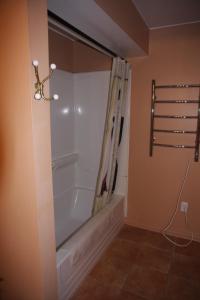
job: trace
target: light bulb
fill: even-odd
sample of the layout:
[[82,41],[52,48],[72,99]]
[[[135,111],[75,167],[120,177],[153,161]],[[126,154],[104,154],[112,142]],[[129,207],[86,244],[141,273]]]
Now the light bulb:
[[40,93],[36,93],[34,96],[34,97],[36,100],[40,100],[41,98],[41,97]]
[[56,66],[53,62],[50,66],[51,70],[55,70],[56,68]]
[[33,60],[32,62],[33,66],[38,66],[39,64],[38,60]]
[[58,100],[59,99],[59,95],[55,94],[54,93],[53,98],[54,100]]

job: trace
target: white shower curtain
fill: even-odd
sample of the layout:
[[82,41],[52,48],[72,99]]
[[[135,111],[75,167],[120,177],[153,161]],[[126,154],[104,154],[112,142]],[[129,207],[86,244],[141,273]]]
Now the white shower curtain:
[[126,101],[127,95],[128,80],[129,74],[130,65],[125,61],[119,58],[114,58],[113,62],[108,100],[107,112],[105,126],[104,134],[101,157],[98,176],[97,180],[96,191],[93,210],[93,214],[95,214],[105,206],[110,200],[110,196],[114,191],[116,182],[118,167],[118,157],[123,129],[124,117],[124,109]]

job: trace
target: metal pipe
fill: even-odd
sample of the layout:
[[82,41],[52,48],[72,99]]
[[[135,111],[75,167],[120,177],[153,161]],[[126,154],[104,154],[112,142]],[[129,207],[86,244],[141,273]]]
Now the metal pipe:
[[169,133],[182,134],[195,134],[198,132],[196,131],[181,130],[171,130],[159,129],[155,129],[152,131],[157,132]]
[[176,104],[194,104],[194,103],[198,104],[199,102],[199,100],[156,100],[155,103],[158,104],[169,104],[167,103]]
[[150,131],[150,144],[149,155],[152,156],[153,154],[153,146],[154,138],[153,134],[154,124],[154,118],[155,102],[156,98],[155,93],[155,80],[152,80],[152,84],[151,99],[151,114]]
[[199,116],[185,115],[154,115],[154,118],[167,118],[182,119],[197,119],[198,117]]
[[199,91],[199,98],[198,113],[197,126],[197,130],[195,144],[195,156],[194,158],[196,162],[199,160],[199,150],[200,134],[200,88]]
[[174,85],[159,85],[155,86],[156,89],[165,88],[196,88],[200,87],[200,84],[178,84]]
[[155,143],[152,145],[162,147],[178,148],[184,148],[182,149],[187,148],[194,149],[195,147],[196,146],[188,145],[179,145],[167,144]]

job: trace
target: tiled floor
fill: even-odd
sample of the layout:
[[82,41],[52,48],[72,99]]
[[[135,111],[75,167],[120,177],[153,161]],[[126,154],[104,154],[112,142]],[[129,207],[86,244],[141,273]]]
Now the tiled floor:
[[160,234],[132,227],[125,225],[101,259],[87,277],[72,299],[73,300],[161,300],[200,300],[200,243],[194,242],[187,248],[178,248],[172,245]]

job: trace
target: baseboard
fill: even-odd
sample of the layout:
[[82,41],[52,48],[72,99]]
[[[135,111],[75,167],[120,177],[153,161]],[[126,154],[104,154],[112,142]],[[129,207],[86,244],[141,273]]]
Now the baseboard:
[[[161,232],[161,229],[158,227],[154,226],[150,226],[145,224],[129,221],[125,219],[125,224],[135,227],[151,231],[156,232]],[[171,236],[179,238],[187,239],[187,240],[191,239],[191,233],[182,231],[172,230],[168,230],[167,233]],[[200,233],[194,233],[194,235],[193,240],[199,242],[200,242]]]

